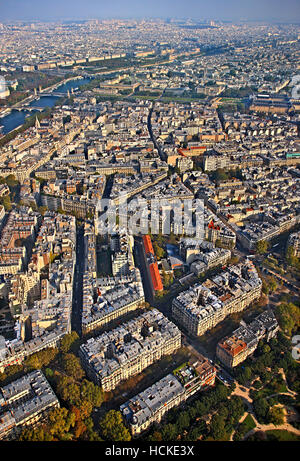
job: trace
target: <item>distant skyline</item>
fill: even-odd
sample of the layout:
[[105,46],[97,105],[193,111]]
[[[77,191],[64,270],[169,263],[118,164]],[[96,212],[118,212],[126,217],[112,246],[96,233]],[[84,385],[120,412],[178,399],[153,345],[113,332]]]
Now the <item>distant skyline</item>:
[[247,0],[153,0],[149,1],[137,0],[53,0],[49,1],[35,0],[0,0],[0,22],[17,20],[30,21],[38,20],[44,21],[102,19],[115,18],[125,19],[134,18],[190,18],[202,20],[212,19],[223,21],[254,21],[277,22],[300,22],[300,0]]

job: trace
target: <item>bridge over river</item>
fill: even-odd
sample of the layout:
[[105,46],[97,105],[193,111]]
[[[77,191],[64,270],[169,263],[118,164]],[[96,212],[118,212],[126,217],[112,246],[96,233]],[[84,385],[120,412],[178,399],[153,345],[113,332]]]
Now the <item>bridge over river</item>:
[[21,112],[24,110],[28,112],[38,111],[43,112],[41,111],[45,110],[45,107],[33,106],[24,106],[16,108],[14,110]]

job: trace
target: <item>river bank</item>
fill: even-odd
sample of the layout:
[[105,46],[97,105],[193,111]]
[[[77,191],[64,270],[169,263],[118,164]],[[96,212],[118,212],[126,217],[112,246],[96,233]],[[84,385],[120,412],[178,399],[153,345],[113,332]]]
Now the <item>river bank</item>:
[[[21,126],[25,121],[27,117],[41,111],[41,108],[44,109],[48,107],[50,108],[54,106],[57,101],[60,97],[55,93],[66,93],[69,91],[74,90],[87,83],[92,79],[86,78],[72,77],[74,78],[67,79],[61,84],[57,85],[57,84],[43,90],[39,96],[39,99],[34,99],[28,104],[28,108],[32,108],[30,110],[22,109],[24,110],[19,110],[15,108],[6,108],[10,111],[7,113],[5,109],[4,115],[0,119],[0,126],[2,126],[2,134],[7,134],[11,132]],[[51,93],[52,95],[43,96],[43,92]],[[35,107],[40,108],[35,110],[34,109]]]

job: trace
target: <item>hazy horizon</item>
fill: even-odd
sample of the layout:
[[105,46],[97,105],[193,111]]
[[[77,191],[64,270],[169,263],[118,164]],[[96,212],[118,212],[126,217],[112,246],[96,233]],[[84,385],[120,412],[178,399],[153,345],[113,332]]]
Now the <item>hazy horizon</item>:
[[179,0],[153,0],[147,3],[136,0],[116,0],[112,3],[102,0],[88,0],[84,2],[77,0],[53,0],[44,4],[39,0],[14,0],[6,1],[0,0],[0,22],[19,21],[76,21],[94,19],[156,19],[161,18],[186,19],[191,18],[203,21],[213,19],[217,21],[228,21],[237,22],[241,21],[258,22],[285,22],[296,23],[300,22],[300,0],[287,0],[283,2],[279,0],[252,0],[246,3],[239,0],[214,0],[209,3],[205,0],[187,0],[183,2]]

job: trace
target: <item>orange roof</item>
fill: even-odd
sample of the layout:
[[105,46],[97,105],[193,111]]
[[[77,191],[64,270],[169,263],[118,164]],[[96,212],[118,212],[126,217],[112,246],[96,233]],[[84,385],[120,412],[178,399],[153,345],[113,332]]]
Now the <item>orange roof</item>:
[[225,350],[233,357],[237,356],[240,352],[244,351],[247,347],[246,343],[240,339],[234,336],[231,337],[226,339],[218,345]]
[[229,293],[225,293],[224,295],[220,296],[219,300],[220,299],[222,301],[226,301],[226,300],[231,298],[233,296]]
[[234,356],[238,355],[241,351],[245,350],[247,346],[246,343],[242,343],[244,344],[240,344],[236,346],[236,347],[232,349],[232,355]]
[[154,255],[154,252],[150,236],[148,235],[144,235],[143,237],[143,241],[145,249],[146,254],[148,254],[150,253]]
[[206,146],[191,146],[193,147],[183,148],[178,148],[177,150],[180,155],[184,156],[190,152],[198,150],[204,151],[206,150]]
[[158,263],[151,263],[149,266],[151,278],[153,285],[153,286],[156,291],[160,291],[163,290],[163,287],[157,264]]
[[177,152],[182,152],[187,151],[199,149],[204,150],[206,150],[206,146],[193,146],[185,148],[180,148],[176,149],[179,151]]

